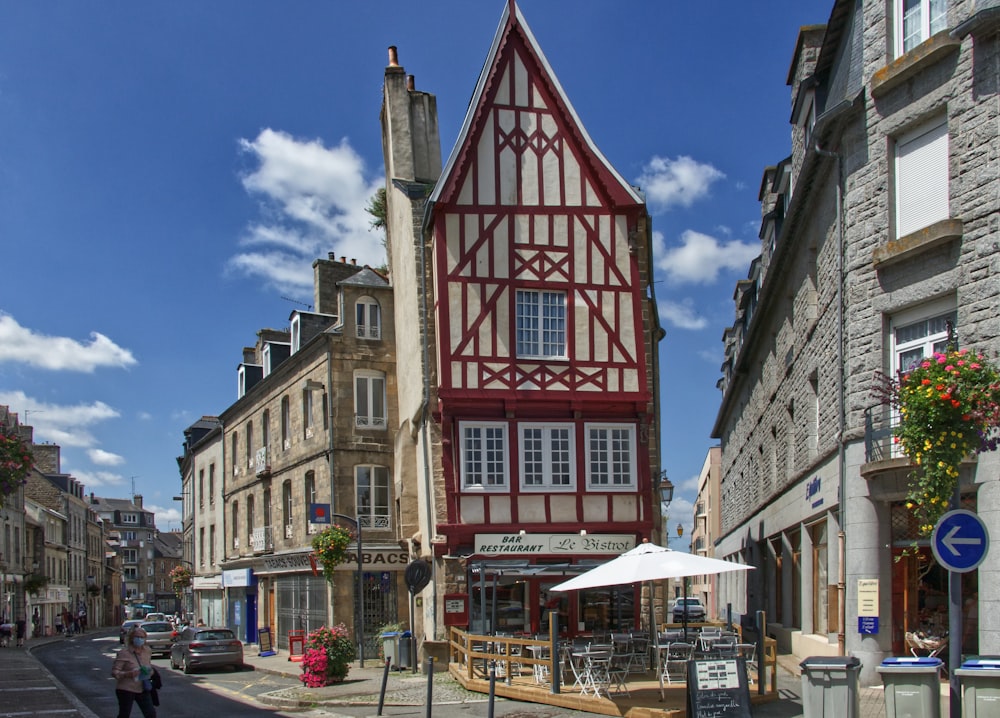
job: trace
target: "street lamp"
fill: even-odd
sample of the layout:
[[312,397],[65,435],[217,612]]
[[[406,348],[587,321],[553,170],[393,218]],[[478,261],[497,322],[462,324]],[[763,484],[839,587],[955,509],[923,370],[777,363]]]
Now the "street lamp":
[[665,508],[669,506],[673,498],[674,486],[671,481],[667,478],[667,473],[664,469],[659,475],[656,480],[656,485],[655,487],[661,503]]

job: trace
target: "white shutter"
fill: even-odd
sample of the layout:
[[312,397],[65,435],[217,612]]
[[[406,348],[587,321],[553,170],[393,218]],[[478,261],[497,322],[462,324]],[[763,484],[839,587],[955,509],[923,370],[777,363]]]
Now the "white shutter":
[[942,119],[931,125],[926,125],[899,138],[896,143],[896,238],[902,237],[936,222],[949,217],[949,201],[948,184],[949,175],[947,122]]

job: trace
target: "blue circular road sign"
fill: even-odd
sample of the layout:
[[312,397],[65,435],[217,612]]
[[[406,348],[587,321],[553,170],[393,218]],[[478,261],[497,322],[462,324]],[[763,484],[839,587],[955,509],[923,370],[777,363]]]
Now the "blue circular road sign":
[[931,546],[936,559],[947,570],[962,573],[972,571],[980,565],[986,556],[989,540],[986,526],[976,513],[964,509],[951,511],[943,515],[936,525],[931,538]]

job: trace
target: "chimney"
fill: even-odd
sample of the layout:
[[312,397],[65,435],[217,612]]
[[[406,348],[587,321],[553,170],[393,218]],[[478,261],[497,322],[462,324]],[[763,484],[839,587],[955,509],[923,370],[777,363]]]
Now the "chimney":
[[415,79],[414,75],[410,74],[411,75],[407,75],[407,84],[406,86],[408,91],[415,91]]
[[341,256],[340,261],[342,264],[346,264],[346,256]]
[[388,50],[389,62],[389,67],[398,67],[398,54],[396,46],[389,46]]
[[357,258],[352,258],[351,261],[351,265],[353,266],[357,266],[356,259]]
[[139,509],[143,508],[143,497],[140,493],[133,496],[133,502]]
[[328,260],[330,261],[334,261],[336,260],[336,256],[334,252],[328,252]]

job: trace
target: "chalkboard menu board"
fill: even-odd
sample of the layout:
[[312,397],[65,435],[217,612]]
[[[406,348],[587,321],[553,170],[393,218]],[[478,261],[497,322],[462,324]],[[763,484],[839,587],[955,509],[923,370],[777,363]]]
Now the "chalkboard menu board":
[[273,649],[272,640],[269,627],[262,627],[258,629],[259,655],[262,656],[271,656],[276,655],[276,651]]
[[688,709],[688,718],[751,718],[751,702],[745,660],[741,658],[709,659],[689,661],[687,665]]

